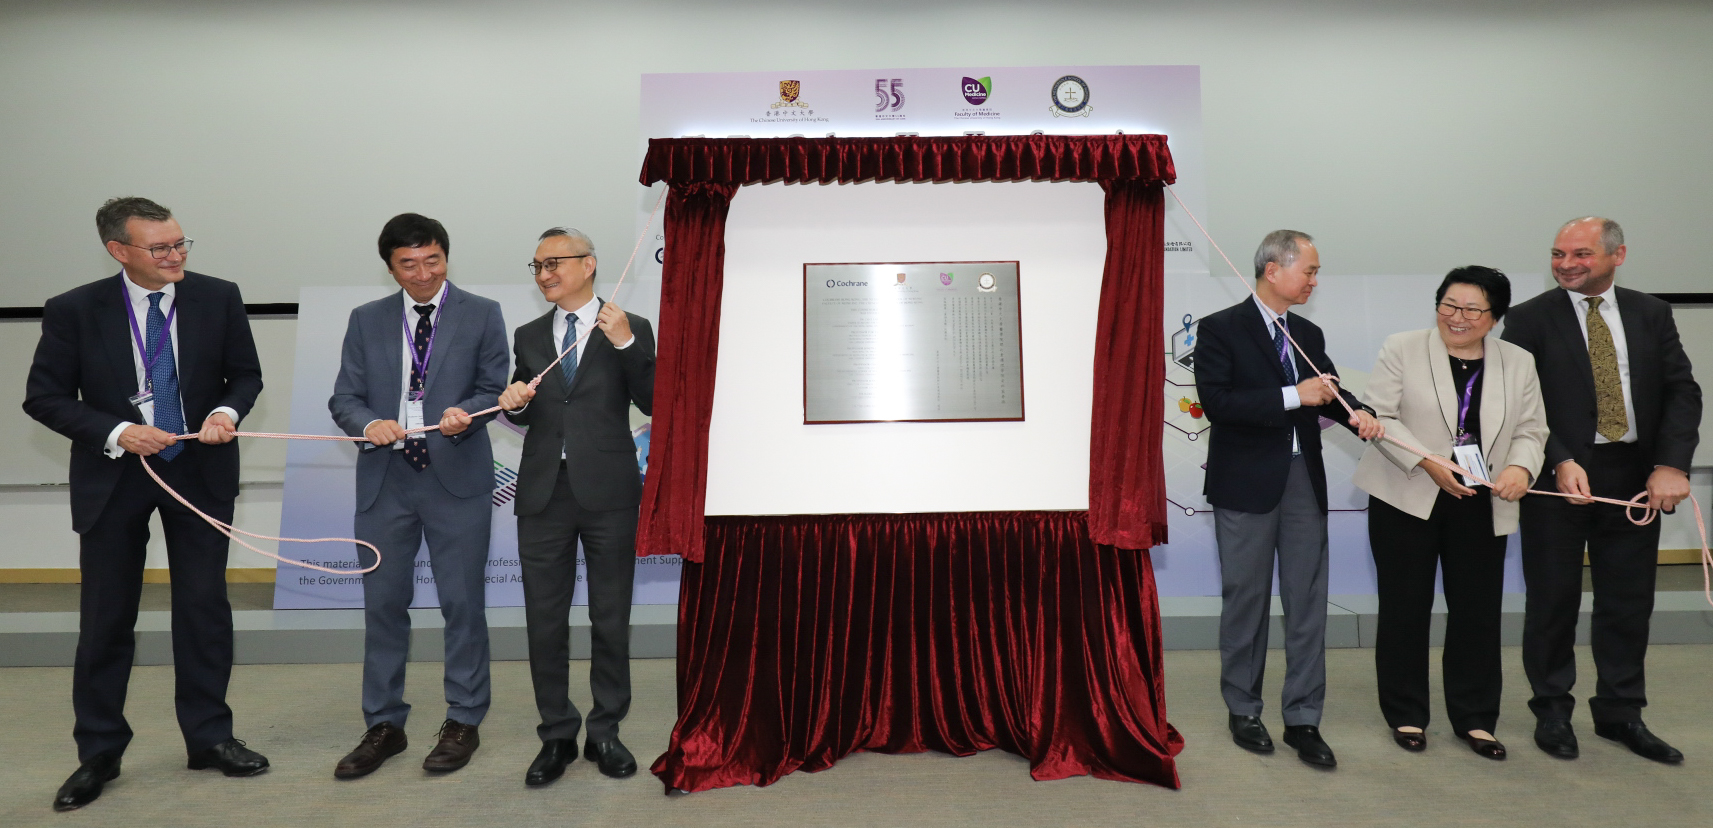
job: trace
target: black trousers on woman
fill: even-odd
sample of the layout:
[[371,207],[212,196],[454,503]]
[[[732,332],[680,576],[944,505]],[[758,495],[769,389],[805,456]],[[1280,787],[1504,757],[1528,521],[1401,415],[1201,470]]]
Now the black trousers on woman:
[[1390,727],[1426,727],[1430,721],[1428,652],[1436,568],[1442,572],[1447,614],[1442,665],[1446,710],[1454,731],[1460,736],[1472,730],[1495,731],[1502,692],[1500,626],[1506,536],[1494,537],[1489,489],[1480,487],[1477,495],[1459,499],[1441,491],[1428,520],[1418,519],[1371,496],[1369,511],[1369,536],[1378,576],[1379,618],[1375,653],[1379,703]]

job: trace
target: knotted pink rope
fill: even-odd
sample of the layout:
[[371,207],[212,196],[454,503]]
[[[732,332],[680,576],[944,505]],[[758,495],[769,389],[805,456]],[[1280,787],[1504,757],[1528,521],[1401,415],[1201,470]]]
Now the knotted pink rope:
[[[375,570],[381,563],[381,551],[374,544],[354,538],[331,538],[301,539],[270,536],[249,532],[212,517],[191,503],[165,482],[148,462],[147,457],[139,456],[142,466],[152,479],[173,498],[234,542],[256,553],[283,563],[332,574],[343,575],[364,574]],[[237,535],[285,543],[350,543],[366,547],[374,551],[377,560],[368,567],[352,570],[339,570],[289,558],[261,549],[241,539]],[[234,431],[234,437],[352,442],[372,442],[366,437]],[[634,262],[638,252],[657,216],[666,193],[662,191],[619,279],[614,284],[612,295],[616,296]],[[580,336],[556,356],[554,360],[527,384],[534,391],[546,374],[586,340],[598,327],[592,324],[588,332]],[[433,425],[404,430],[407,435],[439,430],[441,425]],[[468,415],[473,418],[500,412],[502,407],[496,406]],[[177,440],[200,439],[198,431],[175,436]]]
[[[1582,502],[1596,502],[1625,507],[1626,518],[1636,525],[1645,526],[1657,519],[1660,510],[1649,505],[1646,490],[1627,501],[1594,496],[1584,496],[1530,488],[1526,493],[1566,498]],[[1710,549],[1707,531],[1698,501],[1691,492],[1689,496],[1701,541],[1701,559],[1704,577],[1704,596],[1713,605],[1713,553]],[[1447,470],[1461,474],[1493,489],[1494,484],[1481,475],[1464,468],[1449,460],[1383,433],[1380,438]],[[1259,300],[1258,294],[1200,221],[1168,183],[1165,188],[1253,297]],[[1357,411],[1339,394],[1335,377],[1316,368],[1317,376],[1332,392],[1334,397],[1354,420]],[[1281,326],[1287,340],[1311,367],[1316,366],[1301,345]],[[1637,508],[1644,509],[1640,519],[1632,511]]]

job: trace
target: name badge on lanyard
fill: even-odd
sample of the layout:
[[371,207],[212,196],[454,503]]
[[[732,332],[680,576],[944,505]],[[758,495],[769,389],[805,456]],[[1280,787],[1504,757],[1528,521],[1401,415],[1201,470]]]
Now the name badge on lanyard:
[[143,366],[143,389],[127,399],[137,410],[143,423],[152,424],[154,412],[153,369],[166,350],[165,343],[171,334],[171,327],[177,311],[177,301],[173,302],[166,315],[159,337],[152,348],[145,341],[128,289],[122,283],[121,290],[135,344]]
[[[1484,457],[1481,447],[1472,434],[1468,433],[1465,427],[1475,385],[1484,369],[1477,369],[1468,381],[1460,398],[1457,426],[1453,451],[1453,460],[1461,466],[1491,479],[1491,471]],[[1467,475],[1460,475],[1461,481],[1465,486],[1474,487],[1481,484]]]

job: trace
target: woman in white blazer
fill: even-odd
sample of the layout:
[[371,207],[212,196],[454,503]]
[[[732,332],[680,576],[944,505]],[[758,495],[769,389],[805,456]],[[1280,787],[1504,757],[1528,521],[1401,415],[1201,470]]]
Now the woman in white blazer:
[[1446,710],[1454,732],[1478,754],[1493,759],[1505,759],[1505,747],[1494,737],[1501,697],[1500,620],[1506,536],[1518,530],[1518,501],[1541,468],[1548,431],[1535,366],[1531,353],[1489,334],[1510,306],[1510,286],[1503,272],[1471,265],[1450,271],[1436,292],[1436,327],[1393,335],[1385,341],[1365,395],[1388,435],[1483,474],[1494,486],[1478,485],[1385,441],[1370,442],[1356,470],[1355,483],[1369,494],[1369,535],[1378,577],[1379,621],[1375,653],[1379,701],[1396,743],[1410,751],[1425,750],[1429,713],[1428,648],[1436,569],[1441,572],[1447,611],[1443,665]]

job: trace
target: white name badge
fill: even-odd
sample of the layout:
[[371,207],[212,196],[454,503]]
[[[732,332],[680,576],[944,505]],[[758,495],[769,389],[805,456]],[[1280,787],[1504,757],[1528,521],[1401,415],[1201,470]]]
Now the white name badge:
[[[406,407],[406,422],[405,426],[407,430],[421,428],[424,424],[423,402],[419,400],[409,400]],[[424,434],[410,434],[408,439],[424,439]]]
[[129,402],[136,408],[141,418],[142,423],[153,424],[154,406],[152,391],[143,391],[129,398]]
[[[1453,460],[1462,467],[1481,474],[1491,480],[1491,472],[1482,453],[1481,447],[1477,444],[1470,444],[1453,447]],[[1459,475],[1462,483],[1466,486],[1473,487],[1481,484],[1466,475]]]

